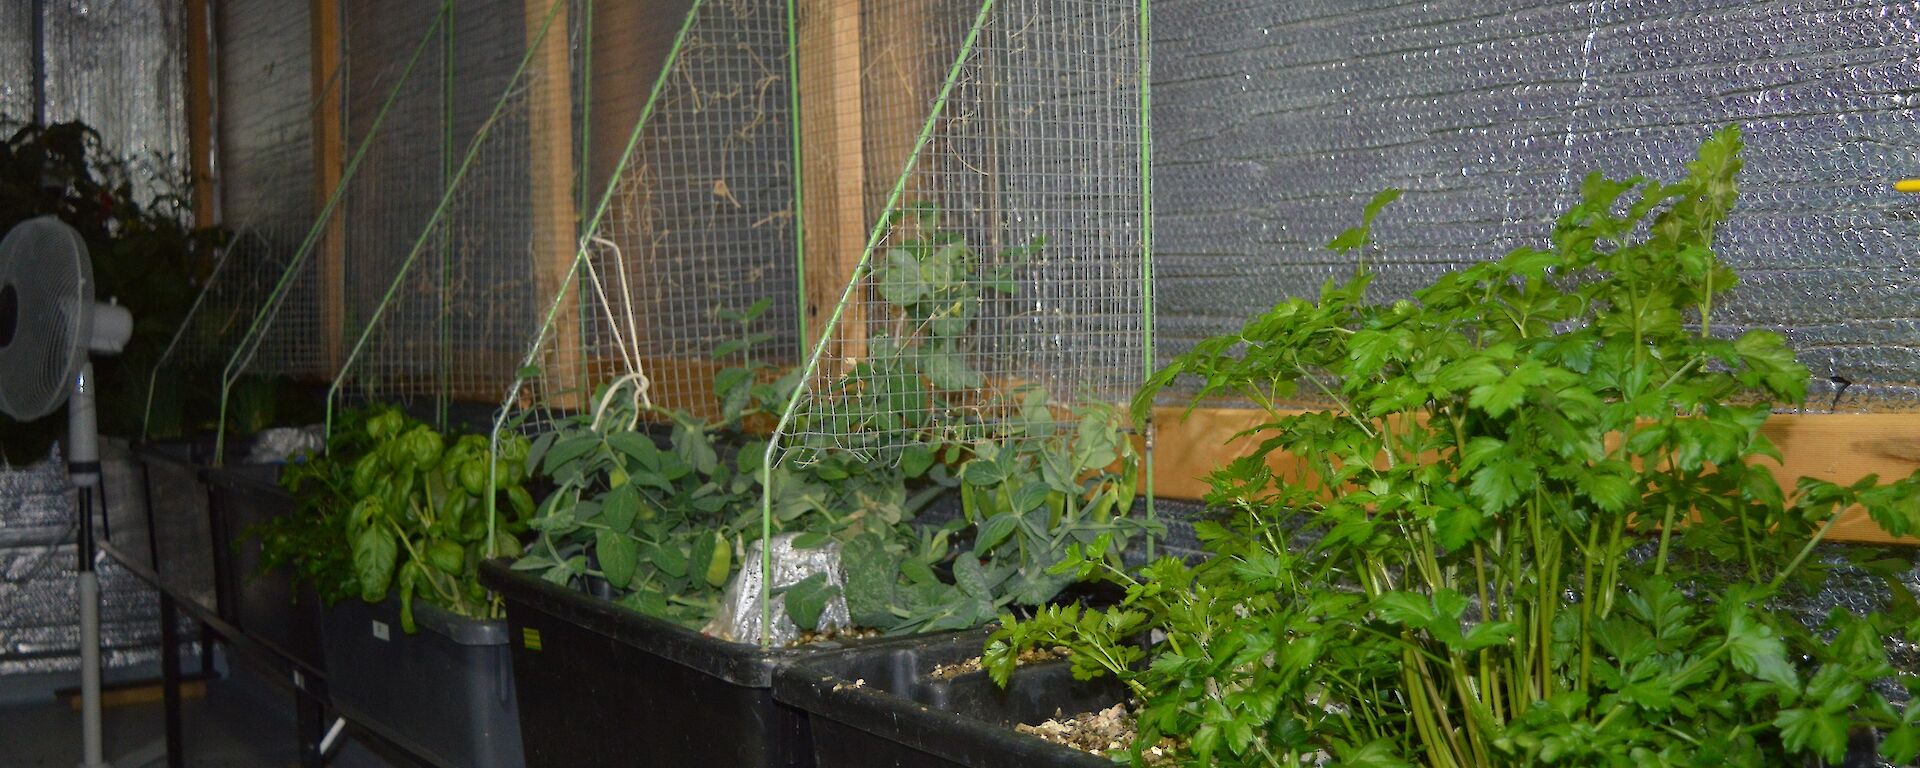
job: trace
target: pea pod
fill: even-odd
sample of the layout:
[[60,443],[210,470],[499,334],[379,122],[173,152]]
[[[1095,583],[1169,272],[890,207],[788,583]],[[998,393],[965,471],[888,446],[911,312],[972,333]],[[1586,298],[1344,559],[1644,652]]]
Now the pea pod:
[[716,531],[713,535],[713,550],[705,575],[705,580],[711,586],[718,588],[725,585],[731,570],[732,549],[727,539]]

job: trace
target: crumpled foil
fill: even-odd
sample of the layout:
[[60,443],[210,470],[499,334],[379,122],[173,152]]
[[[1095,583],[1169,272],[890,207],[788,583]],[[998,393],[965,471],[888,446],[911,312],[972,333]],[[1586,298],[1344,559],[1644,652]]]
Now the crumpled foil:
[[[741,569],[727,589],[720,610],[703,630],[708,635],[735,642],[757,643],[761,640],[762,550],[760,541],[749,546]],[[844,578],[840,563],[840,544],[835,542],[812,548],[798,549],[791,546],[796,534],[776,535],[772,540],[772,590],[776,592],[818,573],[825,573],[828,584],[843,588]],[[771,603],[771,646],[786,646],[799,639],[802,631],[786,613],[784,594],[774,594]],[[844,595],[836,595],[829,602],[813,631],[826,632],[852,625]]]
[[324,435],[321,428],[315,424],[305,427],[292,427],[272,428],[261,431],[256,437],[245,459],[245,464],[258,464],[281,463],[299,454],[323,452],[325,445]]

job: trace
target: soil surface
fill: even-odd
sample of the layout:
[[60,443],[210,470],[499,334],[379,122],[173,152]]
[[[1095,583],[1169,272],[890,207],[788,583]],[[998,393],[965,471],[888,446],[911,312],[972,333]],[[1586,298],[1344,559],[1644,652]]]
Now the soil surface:
[[[1130,748],[1136,734],[1134,716],[1124,704],[1118,704],[1098,712],[1088,712],[1067,716],[1059,715],[1038,724],[1019,724],[1014,727],[1017,731],[1098,756],[1123,753]],[[1164,766],[1173,764],[1173,756],[1165,743],[1143,750],[1142,756],[1148,766]]]
[[794,640],[786,645],[790,648],[799,647],[816,643],[838,640],[853,640],[868,639],[878,637],[882,634],[881,630],[870,628],[842,628],[826,632],[804,631]]
[[[948,681],[964,675],[980,672],[984,669],[982,657],[975,656],[953,664],[938,665],[928,676],[935,680]],[[1047,661],[1069,657],[1070,650],[1062,646],[1044,649],[1037,648],[1025,650],[1016,658],[1016,666]]]

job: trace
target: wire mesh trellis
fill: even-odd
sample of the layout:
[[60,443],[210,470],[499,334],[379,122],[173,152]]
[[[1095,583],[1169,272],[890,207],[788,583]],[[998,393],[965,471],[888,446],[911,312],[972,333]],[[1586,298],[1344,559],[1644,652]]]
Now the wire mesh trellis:
[[[215,24],[223,36],[257,42],[222,51],[216,84],[222,106],[216,115],[220,220],[234,234],[205,277],[200,293],[155,366],[148,386],[142,430],[146,438],[162,437],[176,429],[199,430],[218,409],[218,394],[196,384],[213,380],[291,264],[312,221],[314,204],[313,79],[309,19],[303,14],[286,15],[279,4],[261,0],[236,0],[217,5]],[[321,333],[318,285],[311,262],[295,274],[285,299],[291,306],[282,321],[266,328],[261,344],[272,353],[258,358],[238,397],[267,407],[238,407],[232,425],[243,434],[267,426],[265,420],[286,418],[272,407],[273,386],[263,383],[278,379],[318,380],[331,372]],[[321,73],[321,81],[333,85],[341,74],[337,70]]]
[[[230,351],[221,373],[215,461],[223,461],[226,434],[235,388],[244,378],[269,372],[330,372],[336,368],[343,335],[347,332],[344,302],[345,197],[359,183],[357,175],[370,156],[382,156],[376,144],[387,139],[386,128],[394,122],[409,122],[404,115],[395,121],[395,107],[432,77],[421,72],[435,41],[442,41],[453,2],[444,0],[420,26],[365,24],[363,28],[388,30],[407,29],[412,46],[401,45],[392,50],[405,52],[404,57],[361,66],[357,75],[350,55],[332,81],[350,101],[357,89],[383,94],[354,144],[330,195],[277,276]],[[356,78],[369,85],[354,87]]]
[[[796,294],[799,277],[795,259],[786,10],[783,0],[692,3],[658,65],[649,88],[618,157],[591,160],[590,179],[605,179],[604,190],[588,212],[579,247],[547,302],[542,333],[522,361],[523,378],[509,390],[498,427],[537,430],[560,415],[581,408],[596,386],[624,376],[644,377],[650,405],[706,416],[716,411],[713,374],[724,367],[789,364],[798,345]],[[615,81],[631,87],[640,83],[632,71]]]
[[[350,340],[329,394],[329,407],[341,400],[402,400],[431,395],[443,425],[451,399],[490,401],[515,377],[521,352],[533,334],[540,291],[535,274],[539,260],[572,254],[572,136],[563,126],[570,109],[570,0],[525,5],[517,0],[478,0],[459,4],[441,64],[448,68],[439,88],[438,143],[415,120],[374,147],[420,166],[421,147],[438,146],[438,187],[419,186],[407,162],[379,162],[348,198],[348,316],[362,331]],[[562,128],[541,134],[541,117],[558,111]]]
[[[859,87],[831,92],[818,108],[860,112],[866,222],[875,222],[849,282],[776,441],[786,454],[804,460],[827,450],[886,457],[932,433],[944,439],[1023,440],[1019,432],[1000,428],[1002,416],[1028,407],[1037,392],[1053,405],[1126,400],[1143,380],[1150,337],[1144,112],[1146,44],[1144,6],[1111,0],[951,0],[943,2],[868,2],[859,15]],[[835,51],[800,60],[802,72],[837,66]],[[845,174],[848,163],[807,166]]]

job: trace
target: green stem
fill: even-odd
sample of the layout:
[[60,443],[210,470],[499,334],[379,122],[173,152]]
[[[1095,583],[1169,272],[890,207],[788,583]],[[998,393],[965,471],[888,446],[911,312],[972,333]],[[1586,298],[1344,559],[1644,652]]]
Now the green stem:
[[[1658,576],[1663,574],[1668,561],[1671,533],[1673,528],[1677,505],[1669,502],[1666,507],[1662,522],[1657,553],[1654,568],[1654,574]],[[1744,530],[1744,520],[1742,526]]]

